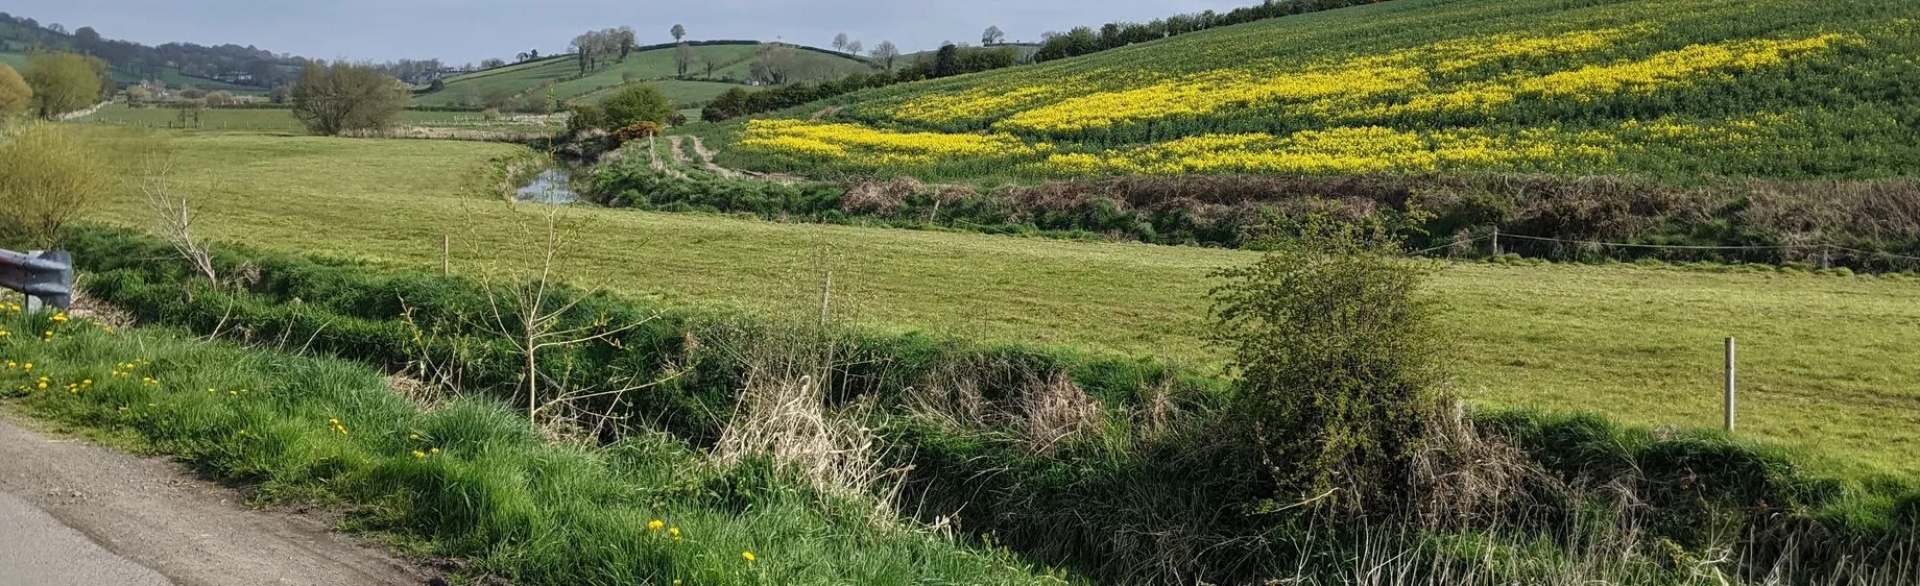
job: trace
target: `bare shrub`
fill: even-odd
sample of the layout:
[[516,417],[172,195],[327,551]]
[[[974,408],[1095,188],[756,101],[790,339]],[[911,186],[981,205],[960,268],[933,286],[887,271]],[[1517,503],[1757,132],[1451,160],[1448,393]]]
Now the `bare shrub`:
[[1464,402],[1455,401],[1451,408],[1438,413],[1425,425],[1427,436],[1421,443],[1421,449],[1412,459],[1411,511],[1422,526],[1437,529],[1462,527],[1498,521],[1510,508],[1523,507],[1530,488],[1557,485],[1557,481],[1528,456],[1526,452],[1504,437],[1481,432],[1468,416]]
[[1099,404],[1090,397],[1064,373],[1054,371],[1044,379],[1031,379],[1019,398],[1019,409],[1012,417],[1023,432],[1027,448],[1035,453],[1052,454],[1063,443],[1096,431],[1104,424],[1104,415]]
[[851,214],[873,214],[883,216],[888,216],[901,207],[908,198],[921,191],[924,187],[919,181],[909,178],[899,178],[883,181],[867,181],[858,183],[850,187],[842,200],[842,211]]
[[185,259],[196,274],[216,285],[220,282],[209,251],[205,245],[194,237],[192,231],[192,217],[187,198],[174,195],[170,179],[172,164],[170,159],[156,158],[149,162],[145,182],[141,187],[149,212],[153,214],[157,223],[157,232]]
[[874,519],[890,519],[907,470],[884,467],[884,445],[876,432],[865,424],[874,406],[870,400],[839,407],[830,407],[825,387],[834,369],[834,357],[841,354],[838,341],[812,326],[776,326],[738,332],[733,346],[721,351],[734,355],[744,367],[739,400],[711,453],[717,463],[734,466],[750,458],[765,457],[780,471],[793,475],[821,494],[874,503]]

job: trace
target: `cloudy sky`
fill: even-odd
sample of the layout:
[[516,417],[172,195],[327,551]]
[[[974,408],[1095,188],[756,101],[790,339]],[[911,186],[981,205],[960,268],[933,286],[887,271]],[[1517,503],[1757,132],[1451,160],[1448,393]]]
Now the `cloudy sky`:
[[518,0],[38,0],[31,2],[0,0],[0,11],[65,25],[69,30],[91,25],[105,37],[131,40],[151,45],[174,41],[214,44],[230,43],[314,57],[380,60],[437,57],[454,64],[538,49],[543,53],[561,52],[576,33],[590,29],[631,25],[645,44],[671,41],[668,31],[674,23],[684,23],[693,39],[755,39],[828,46],[836,32],[845,32],[868,47],[890,39],[907,52],[933,48],[945,40],[978,43],[980,32],[992,24],[1005,30],[1008,40],[1037,40],[1043,32],[1117,20],[1142,21],[1177,13],[1228,9],[1258,0]]

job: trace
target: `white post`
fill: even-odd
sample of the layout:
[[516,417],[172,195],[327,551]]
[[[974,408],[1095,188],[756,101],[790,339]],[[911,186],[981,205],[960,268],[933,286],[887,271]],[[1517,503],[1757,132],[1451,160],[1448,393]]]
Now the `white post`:
[[1726,374],[1725,379],[1724,412],[1725,428],[1726,432],[1731,434],[1735,431],[1736,417],[1736,338],[1728,337],[1725,342],[1725,362]]

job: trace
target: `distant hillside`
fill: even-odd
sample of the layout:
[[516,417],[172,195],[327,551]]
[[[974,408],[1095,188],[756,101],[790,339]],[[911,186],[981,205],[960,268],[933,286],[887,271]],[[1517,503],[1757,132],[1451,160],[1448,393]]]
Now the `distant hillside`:
[[[48,29],[52,24],[42,24],[33,19],[0,12],[0,61],[18,69],[24,68],[26,52],[34,48],[80,52],[101,57],[112,64],[114,80],[123,85],[145,80],[159,80],[174,88],[189,86],[212,91],[221,90],[239,93],[264,93],[276,82],[290,79],[294,71],[293,62],[256,48],[231,45],[209,47],[191,44],[171,43],[154,47],[103,38],[90,28],[84,27],[71,31]],[[235,73],[236,84],[213,79]]]
[[1040,176],[1219,173],[1315,174],[1508,172],[1648,174],[1661,176],[1872,177],[1920,174],[1920,147],[1910,138],[1920,119],[1912,84],[1920,73],[1920,3],[1876,0],[1764,0],[1673,3],[1653,0],[1399,0],[1210,30],[1059,61],[859,92],[794,109],[784,121],[753,121],[738,129],[730,163],[765,170],[966,176],[1012,174]]
[[[652,45],[630,54],[626,60],[593,70],[582,76],[577,62],[569,54],[448,78],[441,90],[416,96],[414,104],[429,106],[497,106],[505,99],[534,105],[544,103],[550,93],[557,103],[575,100],[596,101],[626,81],[646,81],[660,87],[672,100],[687,105],[702,103],[732,87],[737,87],[754,78],[754,62],[761,43],[750,41],[707,42],[691,47],[696,58],[686,80],[679,79],[673,45]],[[813,81],[842,78],[849,73],[874,69],[867,61],[827,51],[795,46],[780,57],[777,66],[789,81]]]

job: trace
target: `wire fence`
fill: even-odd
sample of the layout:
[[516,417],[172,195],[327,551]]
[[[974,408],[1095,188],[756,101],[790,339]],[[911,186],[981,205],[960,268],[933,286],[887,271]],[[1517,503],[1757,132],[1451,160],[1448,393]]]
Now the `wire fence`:
[[[1723,252],[1730,253],[1772,253],[1772,260],[1779,262],[1817,261],[1821,268],[1830,268],[1837,263],[1859,265],[1863,268],[1920,270],[1920,256],[1821,243],[1762,245],[1692,245],[1633,243],[1545,237],[1496,232],[1454,241],[1447,244],[1411,251],[1411,255],[1424,256],[1443,251],[1465,252],[1485,249],[1476,245],[1490,242],[1492,255],[1515,251],[1502,244],[1531,243],[1546,245],[1554,248],[1569,247],[1579,250],[1617,249],[1655,252],[1668,251],[1703,253]],[[1537,257],[1568,256],[1564,254],[1533,254]],[[1803,253],[1797,258],[1792,257],[1794,252]]]

